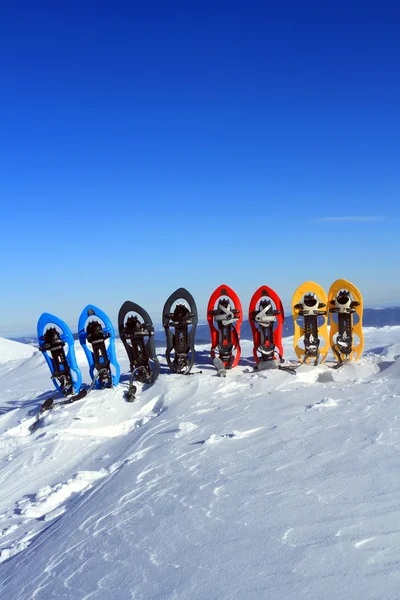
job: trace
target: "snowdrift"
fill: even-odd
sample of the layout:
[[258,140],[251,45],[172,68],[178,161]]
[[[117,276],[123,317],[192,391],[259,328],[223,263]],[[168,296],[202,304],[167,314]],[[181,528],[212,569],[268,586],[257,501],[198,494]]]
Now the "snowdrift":
[[[400,443],[400,327],[365,330],[366,352],[361,361],[333,371],[328,365],[299,367],[297,377],[285,372],[252,372],[251,343],[243,343],[241,364],[221,381],[207,359],[208,346],[198,347],[196,374],[187,377],[169,374],[161,355],[162,373],[156,384],[130,405],[122,399],[128,376],[113,390],[93,391],[85,400],[46,415],[33,435],[28,434],[36,409],[52,393],[48,370],[40,353],[32,347],[11,346],[9,361],[0,358],[0,597],[9,600],[61,598],[138,599],[332,599],[398,599],[400,550],[400,472],[398,467]],[[123,373],[129,371],[122,344],[116,345]],[[77,346],[77,354],[86,382],[88,378],[84,355]],[[285,340],[287,357],[293,358],[290,337]]]
[[3,338],[0,338],[0,365],[13,361],[25,359],[30,358],[38,350],[30,345],[17,342]]

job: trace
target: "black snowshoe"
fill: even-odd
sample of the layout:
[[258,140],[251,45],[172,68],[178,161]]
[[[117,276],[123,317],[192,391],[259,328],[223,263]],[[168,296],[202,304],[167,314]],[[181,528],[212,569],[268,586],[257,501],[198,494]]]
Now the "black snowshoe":
[[154,327],[151,318],[147,312],[137,304],[127,300],[122,306],[119,312],[118,319],[119,334],[129,358],[131,375],[129,387],[127,394],[127,401],[134,401],[137,389],[134,383],[135,379],[138,383],[152,385],[158,377],[160,370],[159,360],[156,354],[154,339]]
[[[185,288],[178,288],[167,300],[164,306],[163,313],[163,325],[165,330],[167,347],[166,352],[166,358],[172,373],[189,374],[194,363],[195,357],[195,332],[198,321],[198,317],[197,308],[193,297]],[[177,304],[172,312],[172,307],[176,302]],[[178,299],[185,302],[183,303],[177,303]]]

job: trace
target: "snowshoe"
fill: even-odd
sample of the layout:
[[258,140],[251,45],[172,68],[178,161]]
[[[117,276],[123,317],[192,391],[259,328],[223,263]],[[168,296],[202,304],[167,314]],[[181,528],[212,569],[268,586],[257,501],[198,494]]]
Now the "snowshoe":
[[[186,375],[190,373],[195,359],[195,333],[198,320],[198,314],[196,304],[192,295],[185,288],[178,288],[167,300],[164,306],[162,318],[166,336],[166,358],[169,366],[172,372]],[[182,299],[185,302],[177,302]]]
[[295,292],[292,301],[292,308],[294,323],[294,350],[301,363],[317,365],[323,363],[326,358],[328,351],[327,306],[327,297],[325,291],[316,283],[309,281],[301,285]]
[[337,362],[336,368],[347,362],[354,360],[358,360],[362,353],[364,344],[362,328],[363,298],[358,289],[351,283],[340,278],[331,285],[328,295],[328,302],[330,321],[330,333],[329,337],[330,345]]
[[39,348],[43,355],[51,371],[51,378],[55,387],[60,394],[67,396],[79,392],[82,382],[82,376],[76,360],[74,346],[74,340],[72,332],[66,323],[54,315],[47,313],[43,313],[40,317],[38,322],[37,329]]
[[143,384],[153,384],[159,375],[160,369],[159,361],[156,353],[154,341],[154,327],[151,318],[147,312],[137,304],[127,300],[122,306],[118,315],[118,324],[119,334],[129,358],[131,375],[131,378],[127,395],[128,401],[133,401],[135,397],[136,387],[133,382],[136,381]]
[[249,320],[252,330],[254,346],[253,349],[253,355],[256,362],[255,370],[261,370],[280,367],[283,362],[282,332],[284,320],[284,312],[282,303],[280,298],[272,289],[267,286],[261,286],[254,294],[250,302],[249,311]]
[[[241,350],[240,345],[240,329],[243,317],[242,307],[239,298],[233,290],[225,285],[221,285],[212,294],[209,301],[207,311],[207,319],[209,324],[211,337],[211,357],[219,375],[226,375],[222,371],[228,369],[234,368],[239,362]],[[223,370],[221,366],[222,361]]]
[[85,307],[80,316],[78,326],[78,332],[79,340],[82,346],[89,364],[89,371],[92,381],[96,381],[95,385],[99,389],[107,387],[111,387],[118,384],[120,375],[120,368],[116,358],[115,343],[115,331],[110,319],[103,311],[93,305],[89,305]]

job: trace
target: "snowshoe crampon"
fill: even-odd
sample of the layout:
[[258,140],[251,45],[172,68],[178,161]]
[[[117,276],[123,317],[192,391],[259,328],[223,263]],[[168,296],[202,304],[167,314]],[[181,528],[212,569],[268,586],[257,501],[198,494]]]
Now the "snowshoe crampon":
[[127,300],[122,306],[118,315],[118,324],[119,334],[129,358],[131,375],[131,379],[127,396],[129,400],[133,400],[136,390],[133,381],[135,380],[143,384],[153,384],[159,375],[160,369],[159,361],[156,353],[154,339],[154,327],[150,316],[142,307],[137,304]]
[[328,340],[327,320],[328,316],[327,297],[323,288],[314,282],[309,281],[301,285],[295,292],[292,301],[292,308],[294,323],[294,350],[301,363],[317,365],[322,363],[326,358],[329,349]]
[[328,302],[330,322],[330,332],[329,339],[331,348],[339,366],[346,362],[353,360],[358,360],[362,353],[364,344],[362,328],[363,301],[362,296],[358,289],[351,283],[343,279],[339,279],[331,285],[328,295]]
[[166,336],[166,358],[172,373],[189,374],[194,363],[195,357],[195,333],[198,320],[198,314],[196,304],[192,295],[185,288],[178,288],[167,300],[164,306],[162,318]]
[[229,287],[225,285],[221,285],[212,294],[209,301],[207,311],[207,319],[209,324],[211,337],[211,357],[219,373],[221,372],[221,360],[223,365],[224,369],[230,369],[236,367],[239,361],[241,352],[240,343],[240,329],[243,317],[242,307],[239,299],[236,293]]
[[252,331],[254,347],[253,348],[253,355],[257,364],[255,368],[258,370],[269,368],[279,367],[283,361],[282,331],[284,320],[284,310],[280,297],[272,289],[267,286],[261,286],[254,294],[250,302],[249,311],[249,320]]
[[78,329],[79,340],[82,346],[88,361],[89,367],[89,371],[92,381],[96,379],[96,387],[99,388],[111,387],[118,384],[120,375],[120,368],[116,358],[115,343],[115,331],[110,319],[106,314],[94,305],[89,305],[84,308],[79,318]]
[[82,376],[76,360],[74,348],[74,340],[72,332],[66,323],[54,315],[47,313],[43,313],[40,317],[38,322],[37,329],[39,349],[42,353],[50,369],[53,383],[59,393],[66,396],[79,392],[82,382]]

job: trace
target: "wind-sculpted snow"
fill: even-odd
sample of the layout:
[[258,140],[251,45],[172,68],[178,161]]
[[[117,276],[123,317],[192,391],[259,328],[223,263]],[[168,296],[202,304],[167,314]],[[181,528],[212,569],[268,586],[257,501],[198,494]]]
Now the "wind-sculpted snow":
[[19,361],[30,358],[33,354],[38,353],[38,350],[34,347],[28,344],[19,343],[8,339],[0,338],[0,366],[11,361]]
[[[208,362],[206,346],[198,349],[197,374],[188,377],[169,374],[164,366],[156,385],[143,391],[132,405],[122,400],[128,377],[116,389],[92,392],[84,401],[47,413],[33,435],[28,432],[38,406],[51,394],[49,372],[40,354],[22,356],[10,366],[0,364],[1,391],[0,451],[0,597],[8,600],[87,599],[264,599],[328,600],[337,598],[398,600],[400,585],[400,326],[382,330],[366,329],[366,353],[359,362],[334,371],[328,365],[299,367],[296,377],[284,371],[252,372],[251,344],[244,342],[241,365],[221,380]],[[119,344],[118,351],[123,373],[128,364]],[[285,340],[288,357],[293,357],[290,338]],[[87,370],[81,353],[77,354],[85,377]]]

